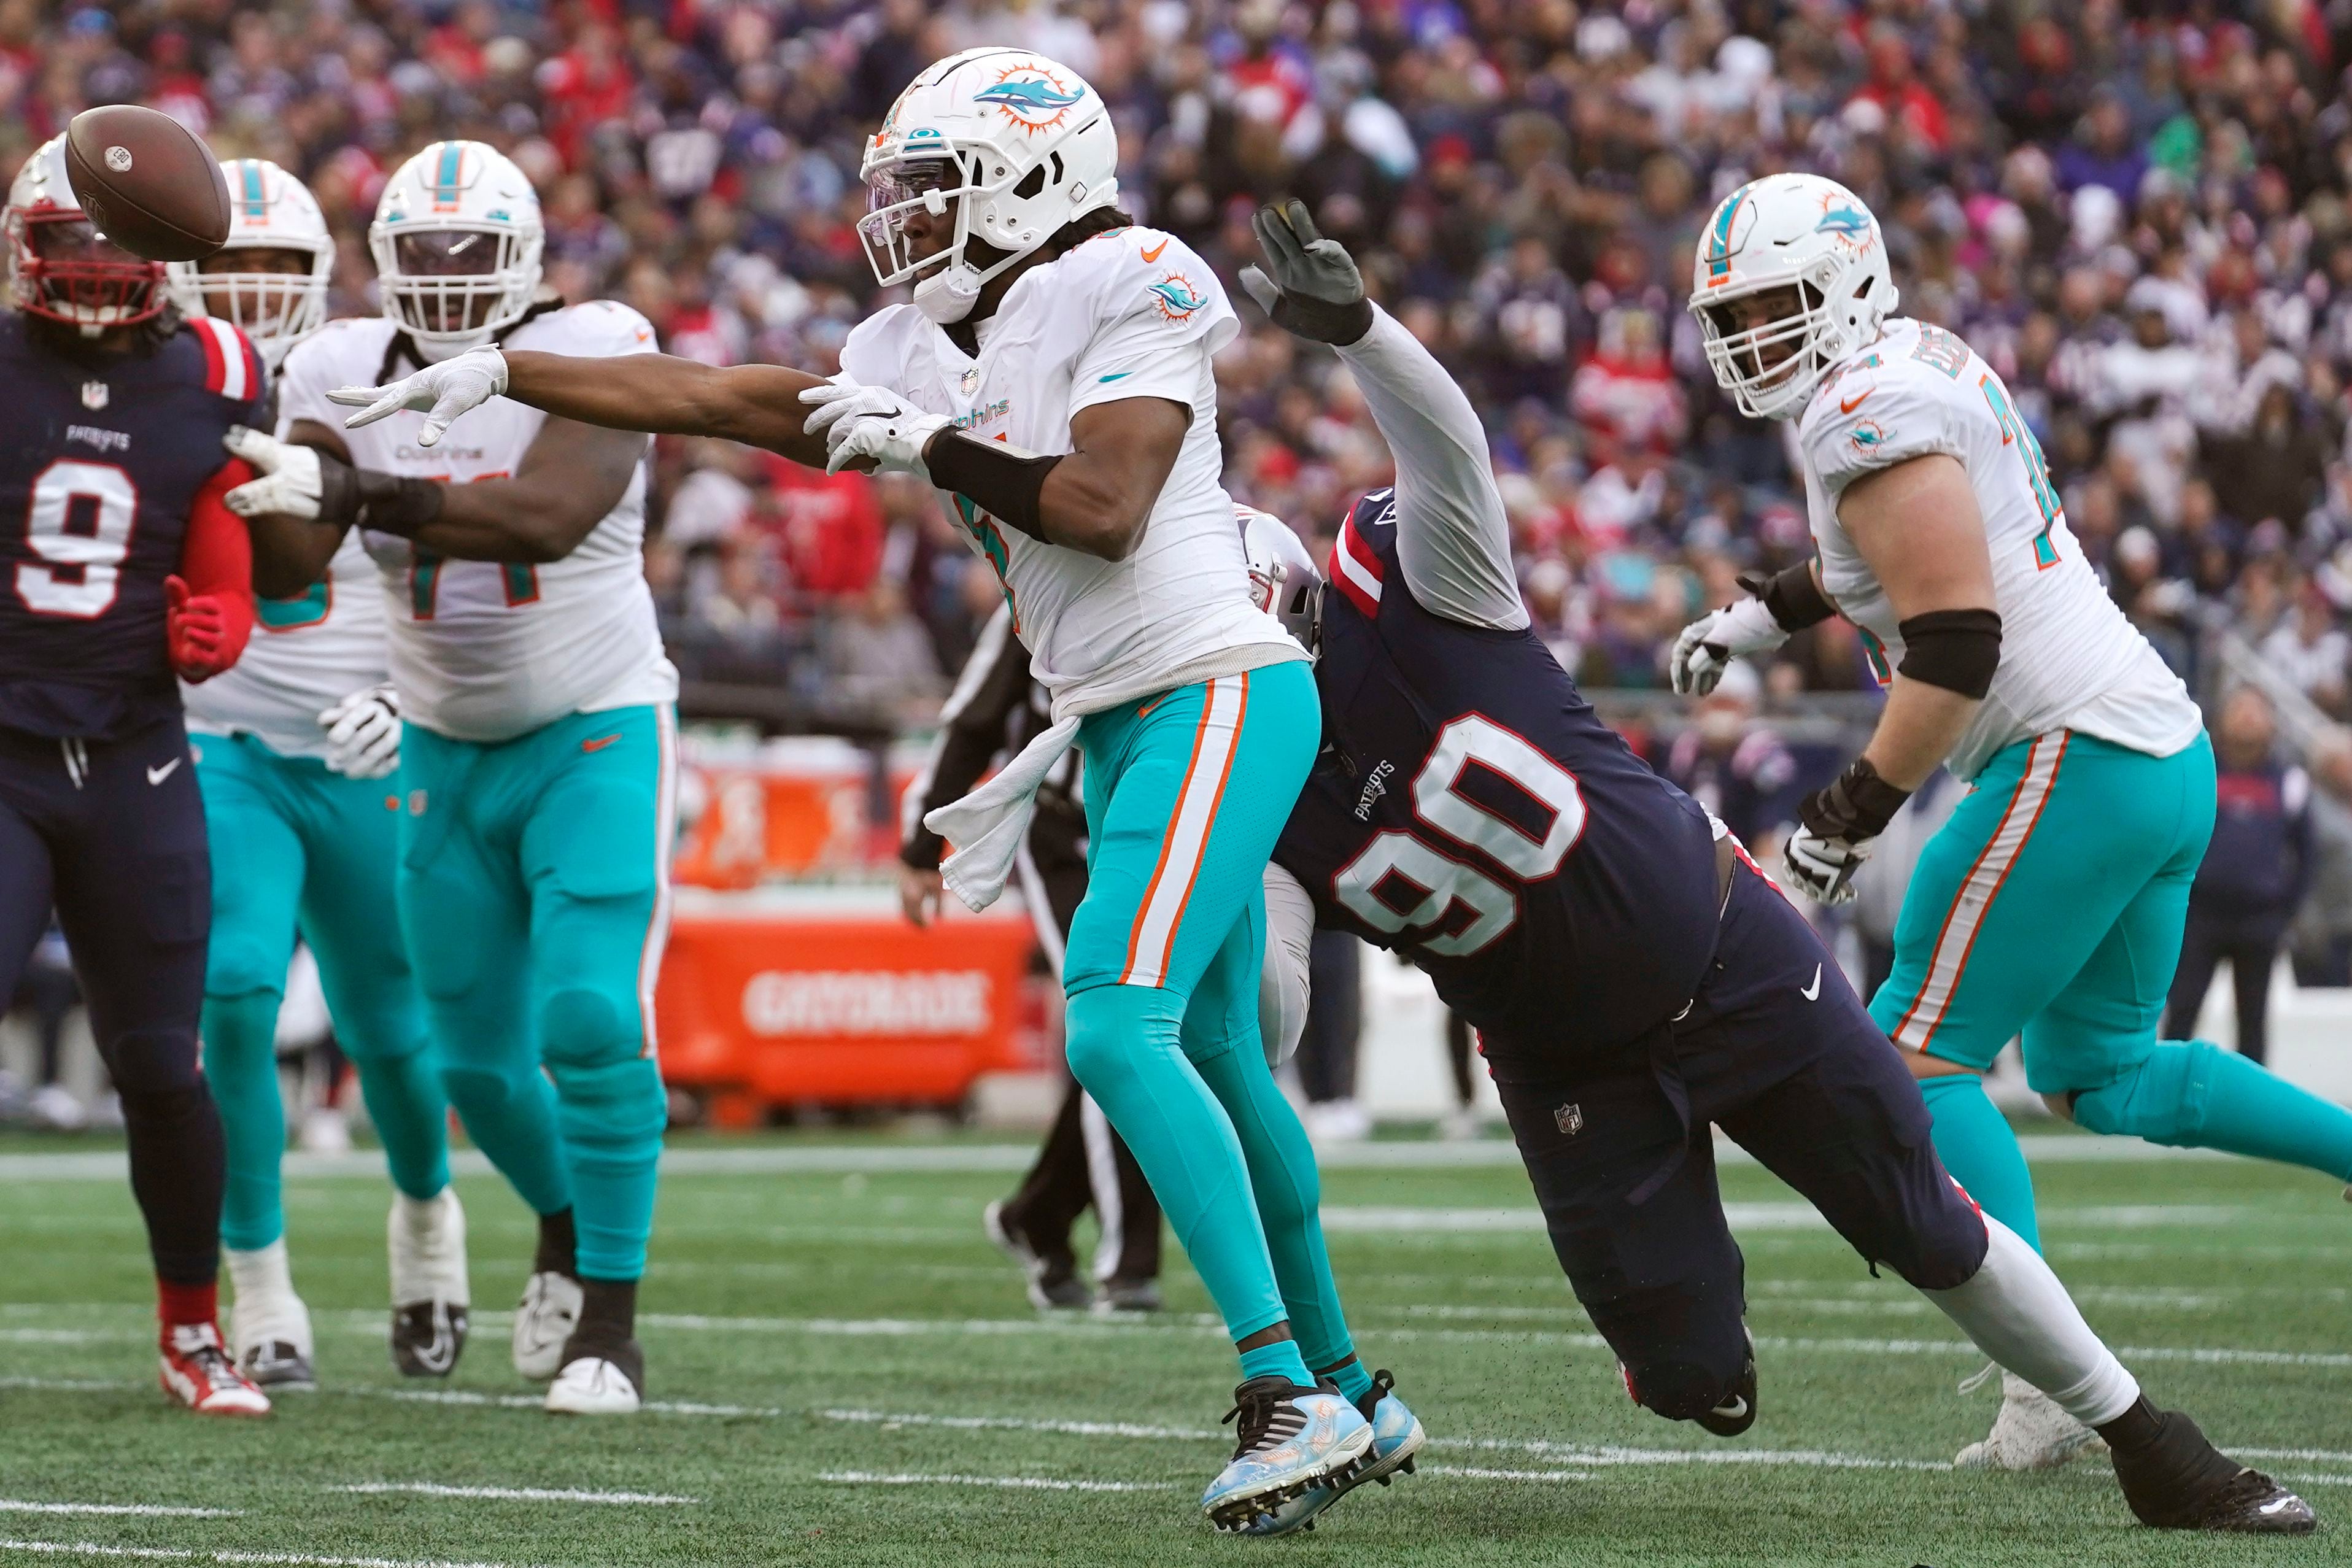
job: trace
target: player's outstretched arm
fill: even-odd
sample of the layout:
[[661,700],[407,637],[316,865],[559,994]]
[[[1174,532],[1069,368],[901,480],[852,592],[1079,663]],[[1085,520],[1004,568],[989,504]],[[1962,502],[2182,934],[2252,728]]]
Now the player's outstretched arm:
[[360,427],[404,408],[426,413],[418,444],[431,447],[453,421],[496,396],[506,396],[578,423],[626,432],[715,436],[765,448],[806,465],[825,465],[825,442],[804,428],[807,417],[798,394],[824,382],[806,372],[772,365],[715,367],[662,353],[582,358],[535,350],[506,351],[492,346],[476,349],[381,387],[342,387],[326,393],[331,402],[361,410],[344,421],[348,429]]
[[451,559],[530,564],[550,563],[569,556],[623,499],[648,447],[646,437],[635,432],[598,428],[564,418],[549,418],[534,438],[516,473],[509,477],[435,485],[441,493],[438,514],[408,533],[418,548]]
[[1410,332],[1369,300],[1353,259],[1338,242],[1320,236],[1303,202],[1261,208],[1254,223],[1268,270],[1246,267],[1240,281],[1276,323],[1297,334],[1331,344],[1349,366],[1395,462],[1399,559],[1416,600],[1437,613],[1475,625],[1514,630],[1528,624],[1512,562],[1508,524],[1482,424],[1465,392]]

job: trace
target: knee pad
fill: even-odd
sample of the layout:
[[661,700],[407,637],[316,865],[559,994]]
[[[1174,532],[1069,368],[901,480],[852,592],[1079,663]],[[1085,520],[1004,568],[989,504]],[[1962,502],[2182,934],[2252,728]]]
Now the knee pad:
[[566,1145],[577,1152],[596,1149],[642,1152],[650,1160],[667,1124],[667,1099],[656,1065],[649,1059],[633,1057],[625,1061],[583,1065],[551,1060],[547,1069],[556,1086],[560,1120]]
[[2158,1145],[2181,1145],[2191,1144],[2203,1130],[2210,1082],[2226,1054],[2210,1041],[2164,1042],[2136,1068],[2107,1086],[2077,1093],[2073,1102],[2074,1119],[2084,1128],[2101,1134],[2135,1135]]
[[[1066,1062],[1074,1078],[1108,1108],[1107,1096],[1116,1097],[1119,1084],[1136,1074],[1136,1054],[1156,1043],[1142,1038],[1152,1023],[1148,1002],[1164,996],[1155,989],[1132,986],[1108,985],[1090,988],[1068,998],[1065,1018]],[[1174,1040],[1179,1021],[1172,1016],[1165,1019],[1170,1043]]]
[[135,1095],[172,1092],[202,1085],[197,1040],[193,1030],[131,1030],[101,1043],[101,1054],[117,1091],[128,1102]]
[[571,985],[551,992],[541,1004],[538,1022],[542,1052],[552,1071],[560,1063],[583,1067],[637,1059],[643,1049],[642,1025],[634,994],[621,999],[599,988]]
[[525,1074],[537,1071],[530,1067],[509,1071],[495,1067],[444,1062],[441,1072],[444,1090],[451,1104],[458,1110],[462,1118],[499,1107],[522,1091],[526,1082]]

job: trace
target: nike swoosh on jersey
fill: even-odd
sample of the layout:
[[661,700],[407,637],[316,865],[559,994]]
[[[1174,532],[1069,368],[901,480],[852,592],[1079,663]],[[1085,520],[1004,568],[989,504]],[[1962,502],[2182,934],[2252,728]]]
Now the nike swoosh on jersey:
[[622,737],[618,732],[601,737],[583,740],[580,747],[583,752],[592,753],[601,750],[617,742]]
[[1841,400],[1839,407],[1842,414],[1851,414],[1875,391],[1874,387],[1850,400]]
[[1097,379],[1101,382],[1108,382],[1122,379],[1134,372],[1129,371],[1119,371],[1102,375]]
[[176,757],[160,767],[151,767],[146,769],[147,779],[151,786],[158,786],[173,773],[180,765],[182,758]]
[[1808,986],[1801,988],[1801,994],[1810,1002],[1816,1000],[1820,993],[1822,975],[1822,966],[1817,962],[1815,974]]
[[1141,258],[1148,263],[1155,263],[1167,247],[1169,241],[1164,238],[1156,246],[1139,251]]

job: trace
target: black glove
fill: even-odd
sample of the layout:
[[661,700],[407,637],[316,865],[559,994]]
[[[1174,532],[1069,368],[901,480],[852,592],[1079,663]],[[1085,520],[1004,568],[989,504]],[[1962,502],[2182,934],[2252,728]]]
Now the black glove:
[[1339,243],[1321,237],[1304,203],[1294,199],[1284,205],[1261,207],[1253,225],[1273,277],[1253,265],[1241,271],[1240,283],[1276,325],[1295,335],[1342,347],[1358,343],[1370,331],[1375,318],[1356,264]]

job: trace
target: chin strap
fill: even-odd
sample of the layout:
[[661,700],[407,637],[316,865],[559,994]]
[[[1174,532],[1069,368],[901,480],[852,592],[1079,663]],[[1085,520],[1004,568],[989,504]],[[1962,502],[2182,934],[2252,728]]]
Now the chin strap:
[[983,285],[979,274],[967,265],[957,260],[921,280],[913,291],[912,301],[919,312],[937,325],[947,326],[963,320],[972,309]]

